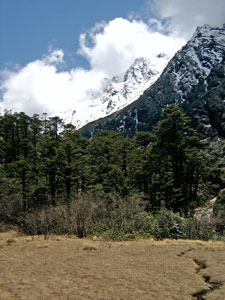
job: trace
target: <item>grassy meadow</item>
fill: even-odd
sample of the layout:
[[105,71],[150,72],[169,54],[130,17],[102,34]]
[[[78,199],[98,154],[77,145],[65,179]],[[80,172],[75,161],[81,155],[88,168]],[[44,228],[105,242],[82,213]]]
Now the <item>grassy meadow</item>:
[[89,299],[98,300],[189,300],[193,299],[220,300],[225,300],[225,243],[182,240],[165,240],[161,241],[147,240],[126,241],[122,242],[103,241],[96,238],[90,239],[79,239],[73,236],[35,236],[31,237],[22,235],[15,231],[0,233],[0,300],[85,300]]

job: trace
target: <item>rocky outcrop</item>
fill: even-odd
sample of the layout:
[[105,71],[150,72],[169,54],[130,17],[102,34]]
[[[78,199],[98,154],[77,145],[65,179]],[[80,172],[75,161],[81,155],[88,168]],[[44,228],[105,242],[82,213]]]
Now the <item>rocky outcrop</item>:
[[220,233],[225,233],[225,189],[223,189],[219,192],[218,196],[208,201],[209,202],[205,205],[207,206],[197,208],[194,215],[196,219],[212,224],[216,232]]

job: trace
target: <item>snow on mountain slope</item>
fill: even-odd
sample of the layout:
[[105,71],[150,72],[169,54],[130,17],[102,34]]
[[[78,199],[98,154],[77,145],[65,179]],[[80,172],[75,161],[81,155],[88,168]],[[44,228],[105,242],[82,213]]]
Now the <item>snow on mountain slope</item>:
[[188,43],[179,51],[174,56],[170,61],[160,76],[156,83],[146,90],[144,94],[131,105],[125,108],[118,113],[96,121],[82,128],[82,134],[88,138],[97,131],[105,129],[122,131],[125,136],[133,137],[139,131],[151,130],[159,120],[162,112],[168,104],[175,103],[192,119],[193,125],[204,138],[209,137],[221,136],[225,137],[225,32],[225,25],[218,27],[207,25],[198,28],[195,33]]
[[169,67],[166,72],[171,73],[175,75],[175,81],[174,86],[176,91],[181,97],[181,104],[185,98],[188,93],[196,86],[201,82],[205,82],[205,90],[207,90],[207,80],[206,80],[214,66],[221,63],[224,58],[225,32],[225,24],[222,28],[213,27],[209,25],[203,25],[205,26],[198,27],[195,33],[191,39],[182,50],[178,52],[176,56],[176,60],[172,60]]
[[152,62],[148,59],[144,58],[137,58],[127,71],[123,76],[116,76],[111,79],[105,79],[102,91],[97,93],[90,94],[90,99],[83,102],[85,104],[79,103],[79,107],[64,112],[60,112],[59,115],[66,123],[70,122],[78,128],[83,126],[88,123],[98,119],[103,118],[125,107],[137,99],[148,88],[156,81],[167,64],[170,58],[164,54],[159,54],[154,62]]
[[[209,25],[205,25],[198,28],[188,43],[169,61],[169,57],[163,54],[159,54],[155,61],[153,62],[145,58],[137,58],[127,71],[123,76],[116,76],[111,79],[105,79],[102,90],[97,93],[90,93],[90,98],[86,101],[79,103],[79,107],[70,110],[59,114],[66,122],[70,122],[78,128],[82,127],[88,123],[108,116],[117,111],[122,109],[139,98],[145,90],[152,86],[161,75],[162,79],[161,82],[170,87],[174,94],[173,100],[179,105],[187,101],[187,96],[199,85],[204,86],[205,93],[208,87],[208,83],[207,79],[215,65],[220,64],[224,59],[225,29],[225,25],[221,27],[213,27]],[[158,91],[157,100],[161,97]],[[170,98],[169,95],[165,96]]]

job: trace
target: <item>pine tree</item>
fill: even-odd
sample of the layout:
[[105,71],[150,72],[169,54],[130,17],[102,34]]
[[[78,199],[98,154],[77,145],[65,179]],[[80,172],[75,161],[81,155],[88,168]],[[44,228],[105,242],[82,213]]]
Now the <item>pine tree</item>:
[[153,204],[159,207],[161,202],[164,201],[167,208],[170,208],[176,211],[183,210],[188,210],[189,205],[196,205],[199,182],[202,173],[204,169],[204,157],[201,151],[204,147],[204,145],[196,135],[194,131],[189,125],[189,120],[175,104],[171,104],[170,106],[166,107],[157,126],[154,129],[153,136],[153,140],[150,151],[152,170],[151,196]]
[[151,167],[150,160],[149,147],[153,139],[152,134],[151,132],[145,131],[147,132],[139,131],[134,139],[134,143],[136,147],[136,152],[132,163],[133,165],[135,179],[135,183],[138,188],[139,192],[141,192],[148,196],[149,192],[149,188],[151,181]]
[[95,135],[88,148],[88,164],[86,168],[86,183],[89,188],[102,189],[104,192],[117,193],[124,195],[128,194],[127,193],[127,184],[129,176],[129,153],[131,149],[130,142],[123,137],[120,133],[111,131],[102,131]]
[[61,135],[62,140],[57,151],[57,155],[60,168],[60,179],[62,183],[63,187],[63,192],[68,201],[73,196],[77,195],[79,192],[84,190],[84,173],[86,158],[86,149],[88,145],[88,140],[82,137],[80,133],[76,130],[74,126],[70,124],[64,125],[64,129]]
[[53,117],[48,119],[44,118],[43,125],[44,123],[44,130],[42,139],[39,145],[40,157],[41,176],[45,179],[42,184],[42,189],[46,191],[50,199],[50,203],[54,206],[59,198],[59,192],[58,194],[60,182],[59,178],[60,178],[59,158],[57,155],[57,150],[59,147],[61,140],[60,135],[59,137],[60,128],[63,124],[62,120],[57,117]]

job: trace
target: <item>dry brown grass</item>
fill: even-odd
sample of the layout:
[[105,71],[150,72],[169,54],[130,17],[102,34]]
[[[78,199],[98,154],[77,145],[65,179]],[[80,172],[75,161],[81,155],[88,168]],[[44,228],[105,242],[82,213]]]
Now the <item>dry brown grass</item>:
[[[20,236],[14,231],[6,233],[0,233],[0,300],[81,300],[85,299],[102,300],[182,300],[195,299],[191,296],[197,292],[208,288],[208,284],[203,280],[203,275],[210,276],[210,280],[221,282],[223,286],[203,297],[208,300],[225,300],[225,244],[218,242],[187,241],[179,240],[175,241],[167,240],[156,242],[152,240],[144,240],[128,242],[118,242],[85,240],[63,236],[52,236],[47,239],[43,237],[34,237]],[[197,266],[194,260],[204,262],[207,267],[196,273]]]

